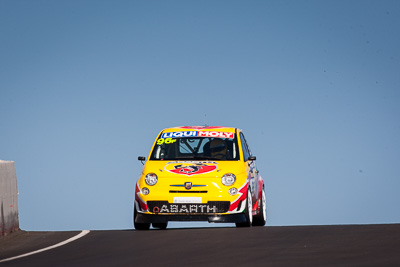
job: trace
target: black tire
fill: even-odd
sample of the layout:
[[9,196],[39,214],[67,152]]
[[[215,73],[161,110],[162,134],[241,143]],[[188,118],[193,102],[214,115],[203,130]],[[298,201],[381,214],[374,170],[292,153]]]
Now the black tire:
[[244,211],[245,216],[246,220],[245,222],[237,223],[236,222],[236,227],[251,227],[252,225],[253,218],[252,213],[252,197],[250,189],[249,191],[248,189],[246,203],[246,207]]
[[262,190],[262,194],[260,206],[260,212],[256,215],[254,216],[253,221],[253,226],[264,226],[266,223],[267,218],[266,207],[266,201],[265,192],[266,191]]
[[138,223],[136,222],[137,212],[136,208],[136,204],[135,202],[134,209],[134,218],[133,220],[135,229],[138,230],[149,230],[150,228],[150,223]]
[[154,228],[158,228],[164,230],[167,228],[168,222],[164,223],[152,223],[152,225]]

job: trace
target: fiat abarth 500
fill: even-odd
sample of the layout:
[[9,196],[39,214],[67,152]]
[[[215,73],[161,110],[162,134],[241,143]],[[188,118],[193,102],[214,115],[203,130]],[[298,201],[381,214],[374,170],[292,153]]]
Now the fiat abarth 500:
[[[134,219],[134,227],[139,230],[148,230],[151,224],[156,228],[166,229],[168,221],[207,221],[213,223],[235,223],[237,227],[262,226],[266,224],[266,199],[263,180],[255,164],[256,157],[252,155],[243,133],[240,129],[228,127],[204,126],[184,126],[165,129],[158,134],[135,188]],[[139,156],[138,160],[145,161],[145,157]]]

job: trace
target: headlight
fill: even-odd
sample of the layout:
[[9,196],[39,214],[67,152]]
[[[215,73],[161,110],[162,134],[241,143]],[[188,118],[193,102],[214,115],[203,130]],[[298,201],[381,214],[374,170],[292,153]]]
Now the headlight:
[[148,195],[149,193],[149,189],[145,187],[142,189],[142,193],[145,195]]
[[158,180],[157,177],[157,175],[153,173],[150,173],[145,176],[145,180],[146,184],[149,184],[147,185],[152,186],[156,184]]
[[224,175],[221,180],[223,185],[228,186],[230,186],[234,184],[236,180],[236,179],[235,175],[231,173],[228,173]]
[[232,188],[230,188],[228,192],[229,192],[230,195],[236,195],[238,193],[238,189],[234,187]]

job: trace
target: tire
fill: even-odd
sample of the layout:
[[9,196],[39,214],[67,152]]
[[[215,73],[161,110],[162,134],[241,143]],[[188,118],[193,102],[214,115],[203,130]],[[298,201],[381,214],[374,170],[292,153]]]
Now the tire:
[[256,226],[264,226],[266,223],[267,218],[266,207],[266,199],[265,192],[266,191],[262,190],[262,194],[260,206],[260,212],[256,215],[254,217],[253,224],[251,225]]
[[133,220],[135,229],[138,230],[149,230],[150,228],[150,223],[138,223],[136,222],[137,212],[136,208],[136,204],[135,202],[134,209],[134,218]]
[[168,222],[164,223],[152,223],[152,225],[154,228],[158,228],[164,230],[167,228]]
[[250,189],[249,191],[248,189],[246,203],[246,207],[244,213],[246,220],[245,222],[237,223],[236,222],[236,227],[251,227],[252,225],[253,218],[252,211],[252,197]]

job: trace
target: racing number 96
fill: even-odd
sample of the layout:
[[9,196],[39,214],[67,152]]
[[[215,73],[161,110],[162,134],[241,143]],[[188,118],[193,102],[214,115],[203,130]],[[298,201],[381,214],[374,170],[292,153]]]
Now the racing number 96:
[[175,142],[177,140],[175,139],[169,138],[163,139],[165,138],[161,138],[157,140],[157,145],[161,145],[165,143],[166,144],[170,144]]

